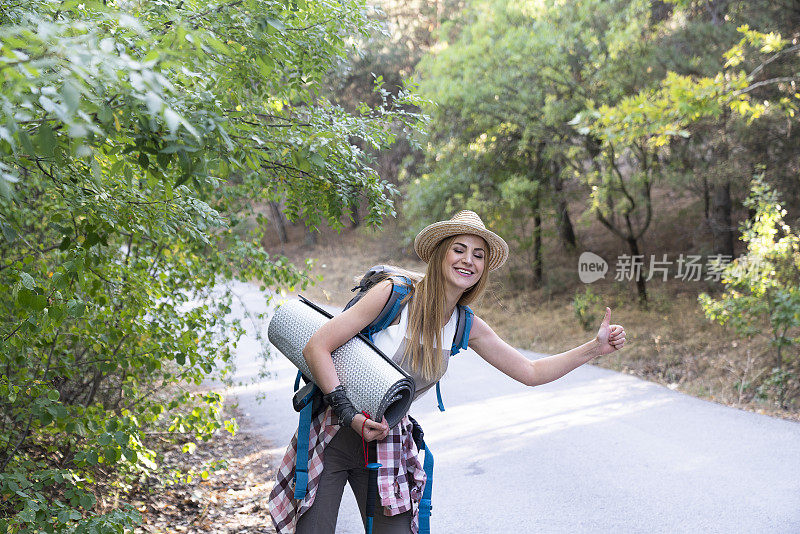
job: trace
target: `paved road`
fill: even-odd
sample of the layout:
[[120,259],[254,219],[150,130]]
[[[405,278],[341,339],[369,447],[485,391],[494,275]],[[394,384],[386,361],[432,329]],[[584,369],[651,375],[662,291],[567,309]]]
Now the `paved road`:
[[[800,533],[800,425],[699,400],[636,378],[588,365],[554,383],[530,389],[507,378],[470,351],[456,356],[441,384],[447,411],[439,414],[433,392],[422,397],[412,406],[412,413],[421,423],[436,460],[432,530],[438,533],[636,533],[716,532],[723,533]],[[298,422],[290,404],[294,367],[278,353],[270,365],[271,377],[251,383],[257,367],[254,361],[261,348],[249,337],[237,346],[238,377],[244,384],[232,389],[247,417],[244,427],[262,433],[276,445],[270,454],[280,458]],[[340,513],[338,533],[363,533],[353,496],[348,489]],[[264,300],[253,286],[238,283],[234,290],[242,297],[232,313],[264,310]]]

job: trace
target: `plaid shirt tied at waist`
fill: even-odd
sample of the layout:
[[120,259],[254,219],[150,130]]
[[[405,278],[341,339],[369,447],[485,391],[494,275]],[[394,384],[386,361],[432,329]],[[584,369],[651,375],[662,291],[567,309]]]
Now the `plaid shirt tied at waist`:
[[[407,415],[390,431],[386,438],[376,443],[377,461],[382,464],[378,471],[378,491],[385,515],[392,516],[411,510],[413,515],[412,532],[417,534],[419,506],[426,480],[426,476],[419,458],[419,452],[413,440],[411,423]],[[298,518],[313,505],[319,483],[319,478],[323,470],[324,449],[340,428],[330,406],[312,420],[309,438],[308,489],[305,497],[299,501],[294,499],[294,471],[297,452],[297,432],[293,437],[282,460],[276,476],[276,482],[269,496],[268,508],[278,534],[294,534]]]

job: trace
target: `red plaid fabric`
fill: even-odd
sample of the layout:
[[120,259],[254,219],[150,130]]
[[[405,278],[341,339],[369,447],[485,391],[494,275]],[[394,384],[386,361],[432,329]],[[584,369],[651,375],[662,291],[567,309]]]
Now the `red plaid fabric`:
[[378,471],[378,482],[379,492],[385,515],[390,516],[402,513],[413,509],[413,532],[416,534],[418,526],[418,508],[426,481],[426,475],[419,457],[419,452],[413,440],[412,433],[412,422],[405,416],[396,427],[392,429],[385,439],[377,442],[377,461],[383,465]]
[[[426,479],[418,451],[412,437],[412,423],[405,416],[402,421],[390,431],[387,437],[377,443],[377,459],[382,465],[378,473],[378,489],[385,515],[390,516],[413,510],[412,532],[418,533],[418,510]],[[333,411],[329,407],[312,421],[309,439],[309,469],[308,490],[305,498],[299,501],[294,499],[294,469],[297,452],[297,433],[291,440],[277,473],[277,479],[269,497],[268,508],[278,534],[294,534],[298,518],[311,507],[314,501],[323,467],[324,448],[331,440],[340,427],[334,423]]]
[[329,408],[312,420],[309,438],[308,490],[304,499],[299,501],[294,499],[295,479],[295,462],[297,451],[297,431],[293,437],[277,472],[275,485],[270,494],[268,505],[271,517],[278,533],[294,533],[297,520],[313,503],[315,497],[320,475],[323,469],[323,454],[324,448],[332,439],[339,427],[333,423],[333,411]]

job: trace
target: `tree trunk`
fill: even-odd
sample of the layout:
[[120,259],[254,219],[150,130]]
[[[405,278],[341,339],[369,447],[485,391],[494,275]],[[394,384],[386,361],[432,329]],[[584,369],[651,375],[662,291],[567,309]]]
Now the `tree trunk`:
[[356,228],[360,226],[361,222],[359,211],[359,202],[355,201],[350,204],[350,212],[351,210],[350,216],[352,224],[352,228]]
[[316,231],[306,227],[305,244],[311,246],[317,246],[317,235]]
[[550,173],[550,182],[556,201],[556,219],[559,236],[562,245],[566,251],[573,251],[576,247],[576,239],[567,208],[567,203],[563,193],[563,184],[559,172],[561,170],[554,166],[553,172]]
[[[712,216],[710,223],[713,239],[713,247],[715,254],[723,254],[733,257],[734,243],[734,230],[732,226],[731,215],[732,205],[730,193],[730,180],[726,177],[723,183],[716,183],[713,189],[713,197]],[[706,7],[711,17],[711,21],[714,26],[721,26],[730,0],[712,0],[707,3]],[[729,158],[730,152],[726,135],[722,138],[720,160],[724,161]],[[725,124],[728,119],[728,113],[723,114]]]
[[713,247],[715,254],[722,254],[733,257],[734,245],[734,234],[731,215],[732,205],[730,193],[730,182],[726,180],[725,182],[714,186],[713,193],[713,197],[712,218],[710,222],[713,238]]
[[[634,271],[636,278],[636,283],[638,298],[638,304],[643,309],[647,309],[648,305],[648,297],[646,287],[645,276],[641,269],[639,272]],[[630,236],[627,240],[631,256],[634,259],[640,256],[640,252],[637,240]]]
[[280,243],[284,244],[288,243],[288,238],[283,215],[277,203],[278,202],[270,201],[269,204],[272,222],[275,226],[279,239]]
[[730,0],[711,0],[706,3],[706,8],[710,16],[712,25],[719,26],[723,24],[725,16]]
[[540,193],[537,192],[534,202],[534,266],[533,264],[534,278],[537,286],[541,285],[543,278],[542,236],[542,222],[540,200]]

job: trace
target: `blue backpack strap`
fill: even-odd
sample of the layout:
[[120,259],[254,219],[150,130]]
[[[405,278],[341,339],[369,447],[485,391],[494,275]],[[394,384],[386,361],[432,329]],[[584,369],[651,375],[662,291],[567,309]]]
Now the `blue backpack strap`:
[[309,442],[313,403],[312,399],[318,388],[314,385],[303,400],[304,406],[300,413],[299,420],[297,438],[297,448],[295,470],[295,484],[294,499],[298,500],[302,500],[307,493],[308,477]]
[[440,387],[440,383],[438,380],[436,383],[436,394],[438,407],[441,412],[445,411],[445,406],[444,408]]
[[425,450],[425,457],[423,467],[426,477],[426,481],[419,507],[418,528],[418,534],[430,534],[430,518],[432,507],[432,493],[433,477],[434,459],[430,450],[423,440],[420,448]]
[[473,319],[473,311],[467,306],[458,305],[458,318],[456,330],[450,354],[450,356],[454,356],[462,350],[466,350],[468,346],[469,337]]
[[386,304],[376,319],[369,324],[363,331],[370,341],[374,341],[372,335],[386,328],[393,322],[400,310],[404,299],[409,293],[413,283],[409,278],[398,276],[394,278],[400,278],[409,285],[395,283],[392,279],[392,292]]
[[300,383],[303,376],[302,372],[298,370],[295,380],[293,392],[297,392],[300,386]]
[[[451,349],[450,356],[454,356],[462,350],[467,350],[469,338],[474,312],[467,306],[458,305],[458,315],[456,331]],[[438,407],[440,411],[445,411],[440,388],[440,381],[436,382],[436,392]]]

